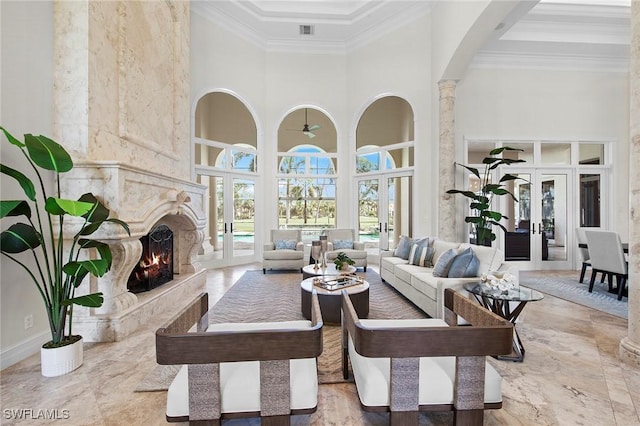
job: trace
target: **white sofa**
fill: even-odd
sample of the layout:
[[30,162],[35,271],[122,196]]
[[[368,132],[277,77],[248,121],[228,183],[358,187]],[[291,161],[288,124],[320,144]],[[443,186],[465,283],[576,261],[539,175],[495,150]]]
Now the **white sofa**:
[[510,270],[509,266],[504,263],[504,253],[497,248],[473,245],[464,243],[449,242],[429,237],[429,245],[434,248],[433,262],[434,266],[442,254],[449,249],[463,250],[471,247],[479,261],[478,276],[467,278],[449,278],[433,276],[433,267],[425,267],[409,264],[409,261],[394,255],[394,251],[382,251],[380,257],[380,272],[381,278],[395,288],[422,310],[433,318],[443,319],[444,311],[444,290],[448,287],[467,295],[463,288],[464,283],[478,281],[481,275],[490,271],[503,271]]

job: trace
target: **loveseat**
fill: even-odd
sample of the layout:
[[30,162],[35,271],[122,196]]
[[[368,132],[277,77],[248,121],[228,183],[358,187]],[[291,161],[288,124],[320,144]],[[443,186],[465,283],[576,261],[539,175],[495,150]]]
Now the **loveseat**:
[[[497,248],[473,245],[465,243],[449,242],[430,237],[411,239],[403,236],[395,251],[382,251],[380,257],[380,274],[382,279],[400,292],[422,310],[433,318],[443,319],[444,313],[444,290],[449,287],[466,295],[463,287],[464,283],[478,281],[483,273],[491,271],[507,271],[511,269],[504,261],[504,253]],[[460,267],[456,277],[450,277],[448,269],[438,276],[434,276],[434,272],[443,254],[451,258],[452,252],[459,254],[466,253],[466,259],[462,266],[469,266],[460,274]],[[411,262],[409,258],[407,244],[410,248],[414,246],[429,248],[418,250],[422,253],[414,253]],[[473,261],[474,265],[465,265],[471,251],[477,260]],[[421,261],[424,266],[420,266]]]

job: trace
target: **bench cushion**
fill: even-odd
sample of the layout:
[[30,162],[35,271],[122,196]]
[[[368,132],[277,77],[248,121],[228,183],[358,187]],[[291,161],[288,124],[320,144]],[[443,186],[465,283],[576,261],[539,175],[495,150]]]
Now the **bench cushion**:
[[[351,362],[358,394],[361,402],[364,406],[375,407],[390,405],[390,358],[372,358],[364,357],[357,353],[350,336],[349,338],[349,355]],[[455,357],[421,357],[420,361],[419,386],[419,405],[453,404],[454,392],[455,364]],[[485,372],[485,403],[497,403],[502,401],[501,383],[502,378],[489,363],[486,363]],[[361,324],[372,327],[385,327],[448,326],[444,321],[437,319],[426,319],[422,320],[361,320]]]
[[[220,363],[221,413],[246,412],[260,412],[260,368],[259,361]],[[290,405],[291,409],[311,409],[317,406],[317,394],[318,388],[316,358],[290,360],[290,382],[291,394]],[[170,417],[183,417],[189,415],[188,369],[186,365],[181,368],[168,389],[166,415]],[[236,331],[290,329],[302,329],[311,327],[311,321],[286,321],[284,322],[258,323],[231,323],[213,324],[208,327],[207,331]]]

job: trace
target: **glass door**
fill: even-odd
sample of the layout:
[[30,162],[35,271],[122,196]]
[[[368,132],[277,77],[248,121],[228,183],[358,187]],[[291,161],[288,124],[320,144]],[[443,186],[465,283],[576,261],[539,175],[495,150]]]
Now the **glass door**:
[[196,258],[204,267],[212,268],[245,263],[253,260],[255,252],[255,180],[245,177],[239,177],[224,173],[197,175],[198,182],[208,187],[208,202],[206,210],[208,227],[205,231],[205,237],[203,243],[203,248]]
[[504,236],[505,259],[510,262],[517,263],[521,269],[570,269],[571,263],[570,242],[574,240],[571,231],[574,227],[571,212],[575,207],[572,203],[572,171],[568,169],[519,169],[511,168],[510,173],[522,178],[514,181],[512,191],[519,200],[517,203],[511,199],[506,207],[506,215],[510,218],[506,224],[507,231]]
[[365,248],[375,254],[380,250],[390,250],[394,249],[401,235],[411,235],[411,212],[412,176],[408,174],[381,175],[374,178],[358,179],[358,220],[360,241],[365,243]]

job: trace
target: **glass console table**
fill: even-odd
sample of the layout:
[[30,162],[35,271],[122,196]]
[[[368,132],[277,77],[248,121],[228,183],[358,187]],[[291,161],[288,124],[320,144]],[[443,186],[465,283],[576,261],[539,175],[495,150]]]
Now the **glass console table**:
[[515,326],[515,322],[527,303],[543,299],[544,295],[540,292],[521,286],[505,291],[493,288],[481,282],[464,284],[464,289],[473,295],[480,304],[491,311],[514,324],[514,338],[512,354],[497,356],[497,359],[522,362],[524,358],[525,350],[520,339]]

